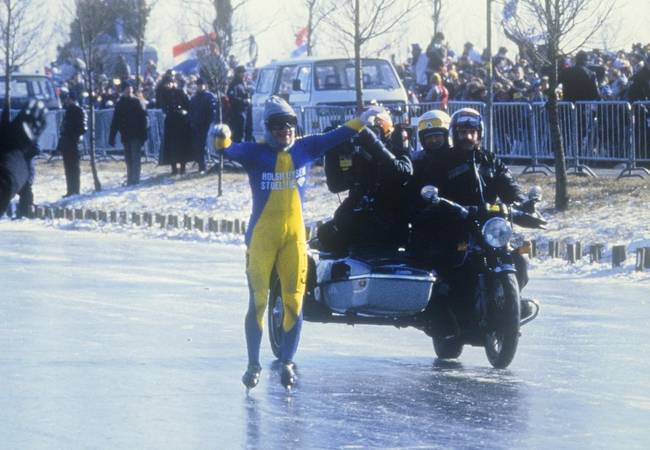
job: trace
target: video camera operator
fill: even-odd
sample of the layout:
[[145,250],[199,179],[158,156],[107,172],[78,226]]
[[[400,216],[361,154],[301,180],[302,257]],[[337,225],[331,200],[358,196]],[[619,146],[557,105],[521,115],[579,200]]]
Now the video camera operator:
[[38,137],[45,126],[45,108],[43,102],[32,100],[16,117],[13,121],[9,121],[9,114],[2,114],[3,119],[0,125],[0,211],[6,211],[11,199],[22,190],[29,183],[32,172],[30,168],[31,161],[39,152],[36,144]]
[[319,227],[318,235],[322,250],[340,254],[360,250],[379,250],[383,252],[395,251],[408,240],[408,215],[409,209],[405,187],[413,172],[407,141],[403,135],[401,128],[394,126],[388,111],[382,107],[372,106],[361,115],[361,120],[368,125],[355,139],[328,153],[325,160],[325,168],[328,186],[331,192],[338,193],[349,189],[349,195],[336,210],[333,219]]

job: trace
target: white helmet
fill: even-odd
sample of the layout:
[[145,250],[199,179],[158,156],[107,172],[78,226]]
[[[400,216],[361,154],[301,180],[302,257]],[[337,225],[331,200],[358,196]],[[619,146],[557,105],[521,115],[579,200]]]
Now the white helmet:
[[445,141],[447,141],[449,134],[450,123],[451,121],[450,117],[446,112],[439,110],[432,110],[424,113],[418,120],[418,137],[421,144],[423,144],[428,136],[437,133],[444,133]]

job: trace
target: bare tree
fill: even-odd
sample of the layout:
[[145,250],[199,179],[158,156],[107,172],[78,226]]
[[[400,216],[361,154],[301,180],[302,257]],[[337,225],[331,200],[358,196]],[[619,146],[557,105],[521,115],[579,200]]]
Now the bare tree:
[[308,32],[307,37],[307,55],[312,56],[314,45],[315,47],[316,42],[315,38],[318,27],[322,21],[334,11],[336,7],[331,4],[326,7],[325,8],[323,0],[303,0],[303,4],[307,8],[308,16],[307,28]]
[[442,0],[431,0],[433,10],[432,14],[433,28],[434,37],[441,29],[442,9],[443,4]]
[[[205,49],[197,55],[199,60],[202,76],[206,77],[212,90],[223,92],[226,88],[228,72],[227,60],[235,44],[235,14],[248,0],[241,0],[235,4],[230,0],[188,0],[185,4],[185,8],[189,15],[189,19],[194,25],[198,24],[205,37]],[[246,41],[246,45],[250,45],[250,31],[242,41]],[[212,9],[212,13],[205,13],[208,8]]]
[[[559,62],[562,55],[570,54],[587,44],[606,22],[616,4],[616,0],[519,0],[518,4],[511,0],[506,2],[506,7],[511,8],[503,23],[506,35],[539,64],[546,66],[549,70],[549,99],[546,106],[548,111],[551,134],[551,143],[554,153],[556,182],[555,191],[555,208],[561,212],[569,208],[569,200],[565,154],[561,134],[556,93],[558,82],[558,72]],[[529,36],[541,36],[539,45],[532,41]]]
[[422,0],[367,0],[362,3],[358,0],[329,0],[328,5],[336,8],[340,13],[335,16],[331,15],[324,18],[326,22],[342,40],[341,43],[347,48],[351,44],[354,50],[355,66],[355,77],[356,103],[359,110],[363,109],[363,82],[361,60],[363,47],[378,37],[387,35],[396,31],[398,27],[407,24],[420,5]]
[[29,63],[39,54],[43,47],[38,43],[38,39],[42,36],[43,20],[35,11],[42,5],[33,0],[0,0],[0,32],[1,36],[0,53],[4,67],[5,76],[4,85],[5,90],[4,111],[7,115],[5,119],[9,120],[9,113],[11,102],[11,75],[22,65]]
[[95,81],[97,67],[101,62],[100,46],[98,46],[98,38],[110,28],[113,23],[106,15],[102,14],[108,0],[75,0],[74,22],[71,28],[77,31],[79,38],[81,57],[84,63],[82,71],[85,85],[89,95],[89,125],[90,147],[90,160],[95,190],[100,192],[102,188],[98,175],[96,163],[95,106],[96,97],[95,92]]
[[128,11],[133,19],[126,22],[125,33],[135,41],[136,51],[135,60],[136,90],[140,88],[140,76],[145,42],[145,34],[148,20],[152,10],[156,4],[158,0],[121,0],[125,11]]

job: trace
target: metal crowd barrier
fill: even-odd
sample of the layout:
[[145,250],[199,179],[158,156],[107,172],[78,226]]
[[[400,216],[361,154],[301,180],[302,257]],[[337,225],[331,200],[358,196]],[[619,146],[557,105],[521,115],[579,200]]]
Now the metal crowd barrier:
[[[650,102],[631,103],[615,101],[611,102],[558,102],[561,134],[567,160],[572,171],[590,174],[589,163],[600,162],[624,163],[626,167],[620,176],[636,176],[637,171],[649,172],[637,165],[650,165]],[[537,167],[548,168],[544,163],[554,160],[547,109],[544,103],[500,102],[494,104],[493,138],[495,151],[499,156],[528,162],[533,169]],[[357,115],[355,107],[339,106],[296,107],[300,135],[321,133],[330,127],[339,125]],[[108,146],[108,140],[113,109],[96,110],[96,148],[99,158],[123,153],[119,135],[115,147]],[[164,116],[160,110],[148,110],[149,124],[148,138],[144,150],[147,158],[157,158],[162,144],[164,125]],[[54,110],[46,113],[46,128],[38,140],[41,148],[45,153],[55,151],[59,138],[59,133],[64,111]],[[418,117],[427,111],[442,108],[441,102],[408,104],[404,114],[394,113],[394,122],[415,126]],[[450,101],[446,110],[450,114],[464,107],[472,107],[484,115],[486,104],[478,102],[465,102]],[[85,135],[83,148],[89,149],[89,136]]]
[[[95,135],[97,156],[106,158],[112,155],[123,155],[123,146],[118,132],[115,147],[108,144],[111,122],[113,114],[113,109],[95,110]],[[51,110],[46,113],[46,125],[45,129],[39,138],[39,146],[42,152],[51,154],[56,150],[59,139],[59,133],[65,110]],[[162,144],[164,116],[161,110],[147,110],[149,121],[148,138],[144,147],[145,157],[157,159]],[[90,149],[90,136],[88,131],[84,136],[81,146],[82,151],[85,157]],[[12,117],[18,114],[18,110],[12,110]]]

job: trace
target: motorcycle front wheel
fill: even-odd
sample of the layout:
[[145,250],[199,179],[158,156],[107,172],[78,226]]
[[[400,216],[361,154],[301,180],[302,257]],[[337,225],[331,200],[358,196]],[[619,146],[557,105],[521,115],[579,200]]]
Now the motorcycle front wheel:
[[268,319],[269,337],[270,344],[272,351],[276,358],[280,358],[281,354],[280,347],[284,314],[284,310],[280,280],[276,272],[274,271],[271,277],[267,315]]
[[519,289],[515,273],[502,274],[497,275],[493,280],[493,284],[488,302],[489,326],[484,339],[484,346],[488,360],[493,367],[498,369],[505,368],[511,363],[514,358],[518,345],[520,321],[520,306]]

